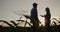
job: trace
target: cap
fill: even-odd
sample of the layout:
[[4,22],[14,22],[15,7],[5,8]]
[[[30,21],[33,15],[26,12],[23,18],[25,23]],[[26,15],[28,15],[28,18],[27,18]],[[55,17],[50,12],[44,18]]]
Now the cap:
[[33,3],[33,6],[38,5],[37,3]]

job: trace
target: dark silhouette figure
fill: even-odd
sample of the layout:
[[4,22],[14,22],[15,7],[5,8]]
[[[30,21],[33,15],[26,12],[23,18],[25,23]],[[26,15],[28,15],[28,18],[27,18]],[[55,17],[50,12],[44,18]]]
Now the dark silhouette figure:
[[[33,23],[33,27],[36,23],[37,18],[38,20],[38,16],[37,12],[38,14],[37,9],[37,3],[33,3],[33,7],[31,11],[31,23]],[[38,25],[39,25],[39,24],[38,23]]]
[[[37,3],[33,3],[33,7],[31,11],[31,23],[33,24],[33,28],[36,29],[38,29],[39,25],[38,13],[37,10]],[[37,32],[36,30],[35,32]]]
[[49,8],[47,6],[46,11],[46,15],[40,15],[45,18],[45,26],[50,26],[50,20],[51,16]]
[[37,12],[38,14],[37,9],[37,4],[35,3],[33,3],[33,7],[31,11],[31,18],[33,19],[37,19],[38,15]]

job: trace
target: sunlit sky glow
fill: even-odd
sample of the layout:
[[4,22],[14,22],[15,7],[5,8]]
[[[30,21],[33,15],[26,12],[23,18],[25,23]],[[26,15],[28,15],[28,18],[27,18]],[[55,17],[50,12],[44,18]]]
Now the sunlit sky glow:
[[[38,17],[43,24],[44,24],[44,19],[39,15],[44,15],[45,13],[45,8],[48,7],[50,8],[51,16],[52,17],[60,17],[60,0],[0,0],[0,20],[4,20],[8,21],[12,20],[16,21],[14,20],[20,19],[18,18],[22,15],[19,14],[23,14],[30,15],[30,12],[32,8],[32,5],[35,1],[38,5],[38,9],[37,7],[38,11],[38,16],[40,17]],[[27,12],[24,12],[25,11]],[[15,12],[17,13],[14,13]]]

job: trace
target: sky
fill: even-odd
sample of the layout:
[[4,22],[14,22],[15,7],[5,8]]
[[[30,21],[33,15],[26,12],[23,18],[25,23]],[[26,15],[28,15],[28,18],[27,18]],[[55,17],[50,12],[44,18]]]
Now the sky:
[[59,13],[60,15],[60,0],[0,0],[0,20],[7,20],[5,21],[15,20],[19,19],[19,18],[21,15],[22,14],[30,15],[30,12],[32,8],[32,4],[36,2],[38,5],[37,7],[38,11],[38,16],[40,17],[38,17],[41,21],[42,22],[43,22],[42,17],[39,15],[44,15],[45,13],[45,8],[48,7],[50,8],[51,16],[52,17],[60,17]]

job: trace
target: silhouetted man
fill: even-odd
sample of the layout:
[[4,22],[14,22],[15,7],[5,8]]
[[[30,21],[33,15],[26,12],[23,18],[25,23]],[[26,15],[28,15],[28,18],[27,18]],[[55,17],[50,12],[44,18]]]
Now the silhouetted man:
[[33,7],[31,11],[31,24],[32,22],[34,26],[34,23],[37,24],[35,23],[38,18],[38,16],[37,12],[38,14],[37,9],[37,3],[33,3]]
[[31,11],[31,18],[33,19],[37,19],[38,15],[37,12],[38,14],[37,9],[37,4],[35,3],[33,3],[33,7]]
[[31,22],[33,25],[33,27],[37,29],[39,26],[38,14],[37,9],[37,3],[33,3],[33,7],[31,11]]

